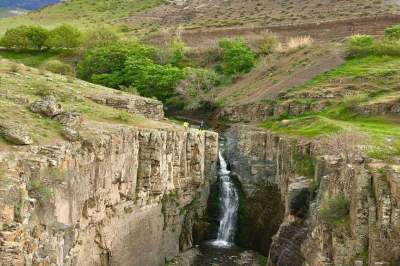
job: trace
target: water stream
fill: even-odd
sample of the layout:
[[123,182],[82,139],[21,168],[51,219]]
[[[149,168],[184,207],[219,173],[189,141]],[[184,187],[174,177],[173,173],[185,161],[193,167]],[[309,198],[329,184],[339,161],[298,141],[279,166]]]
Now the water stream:
[[219,155],[219,172],[220,200],[219,198],[220,206],[220,213],[221,213],[218,232],[217,239],[211,242],[212,245],[223,248],[226,247],[232,247],[234,244],[235,231],[236,231],[237,214],[239,205],[239,197],[238,192],[234,184],[231,179],[230,172],[227,168],[227,164],[223,155],[223,150],[224,146],[221,144]]

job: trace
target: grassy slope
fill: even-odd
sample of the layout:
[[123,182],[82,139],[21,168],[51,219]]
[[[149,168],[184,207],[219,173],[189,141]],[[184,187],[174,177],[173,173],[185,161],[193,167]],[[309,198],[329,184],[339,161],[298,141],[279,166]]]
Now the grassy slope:
[[[68,111],[77,111],[83,114],[85,124],[96,123],[117,124],[134,125],[132,126],[151,128],[169,127],[170,123],[158,122],[146,119],[142,116],[129,114],[125,111],[116,109],[93,102],[85,97],[86,94],[113,93],[113,90],[78,80],[42,71],[0,59],[0,120],[14,122],[24,126],[37,143],[44,143],[53,142],[60,139],[61,128],[59,124],[52,120],[44,118],[29,111],[29,103],[19,104],[13,99],[23,98],[31,102],[45,95],[53,95],[57,97],[64,109]],[[5,141],[0,138],[0,148],[5,145]]]
[[398,13],[400,6],[381,0],[366,0],[332,1],[311,0],[305,1],[267,0],[244,1],[240,0],[223,1],[193,0],[182,6],[162,0],[71,0],[30,13],[27,15],[4,19],[0,24],[0,33],[4,32],[7,28],[22,24],[38,23],[49,28],[64,22],[72,23],[82,28],[86,28],[100,23],[105,24],[127,24],[133,27],[144,29],[149,32],[168,26],[183,25],[190,28],[197,27],[252,24],[264,25],[293,24],[349,18],[353,18],[377,15],[394,14]]
[[265,122],[262,127],[284,134],[313,138],[345,131],[352,131],[361,133],[366,136],[376,144],[393,146],[400,142],[400,124],[399,118],[387,115],[377,116],[365,116],[358,114],[353,111],[358,106],[388,99],[400,101],[400,58],[384,56],[372,56],[364,58],[349,60],[344,64],[332,70],[317,76],[302,86],[292,88],[280,101],[290,101],[294,99],[298,101],[321,101],[321,96],[329,99],[330,107],[318,113],[310,113],[295,117],[281,117]]
[[117,24],[121,21],[143,10],[163,4],[164,0],[70,0],[59,4],[50,6],[37,11],[34,11],[26,15],[3,19],[0,24],[0,34],[8,28],[23,24],[39,24],[50,28],[63,23],[69,23],[81,28],[86,28],[101,24]]
[[333,68],[343,63],[343,56],[340,46],[336,44],[320,44],[288,54],[284,54],[276,53],[266,58],[261,58],[255,68],[248,73],[241,77],[232,85],[220,87],[216,90],[209,92],[210,100],[215,100],[224,106],[232,106],[258,102],[267,99],[269,100],[274,99],[281,93],[286,91],[290,87],[302,84],[316,75],[320,73]]

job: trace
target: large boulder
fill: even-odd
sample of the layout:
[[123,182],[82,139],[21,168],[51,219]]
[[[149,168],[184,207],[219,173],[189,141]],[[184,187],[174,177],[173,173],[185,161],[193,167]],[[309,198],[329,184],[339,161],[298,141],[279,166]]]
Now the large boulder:
[[32,104],[30,108],[32,112],[40,114],[43,116],[47,117],[52,118],[61,113],[62,111],[62,106],[58,103],[57,102],[55,97],[53,96],[46,96],[41,99],[36,101]]
[[16,124],[10,123],[2,123],[4,122],[0,123],[0,134],[3,138],[12,143],[18,145],[28,145],[33,144],[33,140],[32,139],[26,131],[20,126]]

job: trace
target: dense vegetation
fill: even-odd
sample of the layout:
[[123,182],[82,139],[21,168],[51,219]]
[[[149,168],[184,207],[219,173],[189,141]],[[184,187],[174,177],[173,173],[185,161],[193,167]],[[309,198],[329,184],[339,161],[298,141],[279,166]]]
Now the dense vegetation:
[[65,24],[55,28],[49,31],[43,27],[37,26],[21,26],[7,30],[3,37],[2,37],[0,41],[0,45],[6,48],[12,49],[23,50],[23,49],[40,50],[47,48],[57,49],[64,48],[75,48],[79,46],[81,42],[82,34],[78,30],[73,27],[69,25]]
[[[111,28],[103,26],[82,32],[70,25],[65,24],[50,30],[37,26],[20,26],[9,29],[1,39],[0,45],[8,49],[1,53],[11,59],[18,59],[21,54],[25,64],[30,56],[34,62],[27,62],[34,66],[40,66],[53,72],[66,75],[72,75],[76,73],[79,78],[98,84],[117,89],[139,94],[148,97],[155,97],[175,108],[197,108],[203,94],[222,83],[228,83],[238,76],[251,70],[256,61],[256,55],[242,39],[225,39],[220,41],[219,48],[216,48],[222,56],[208,68],[203,68],[195,64],[186,57],[188,49],[184,43],[177,38],[173,38],[162,50],[136,41],[122,41],[119,35]],[[72,64],[63,62],[63,56],[74,58]],[[53,57],[56,53],[59,57]]]

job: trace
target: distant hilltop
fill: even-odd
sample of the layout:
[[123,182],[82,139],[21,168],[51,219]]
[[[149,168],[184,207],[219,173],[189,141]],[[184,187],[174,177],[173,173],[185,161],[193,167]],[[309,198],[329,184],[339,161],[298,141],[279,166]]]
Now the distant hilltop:
[[0,8],[6,8],[13,9],[18,8],[28,10],[33,10],[41,8],[51,4],[55,4],[56,3],[61,2],[61,0],[0,0]]

